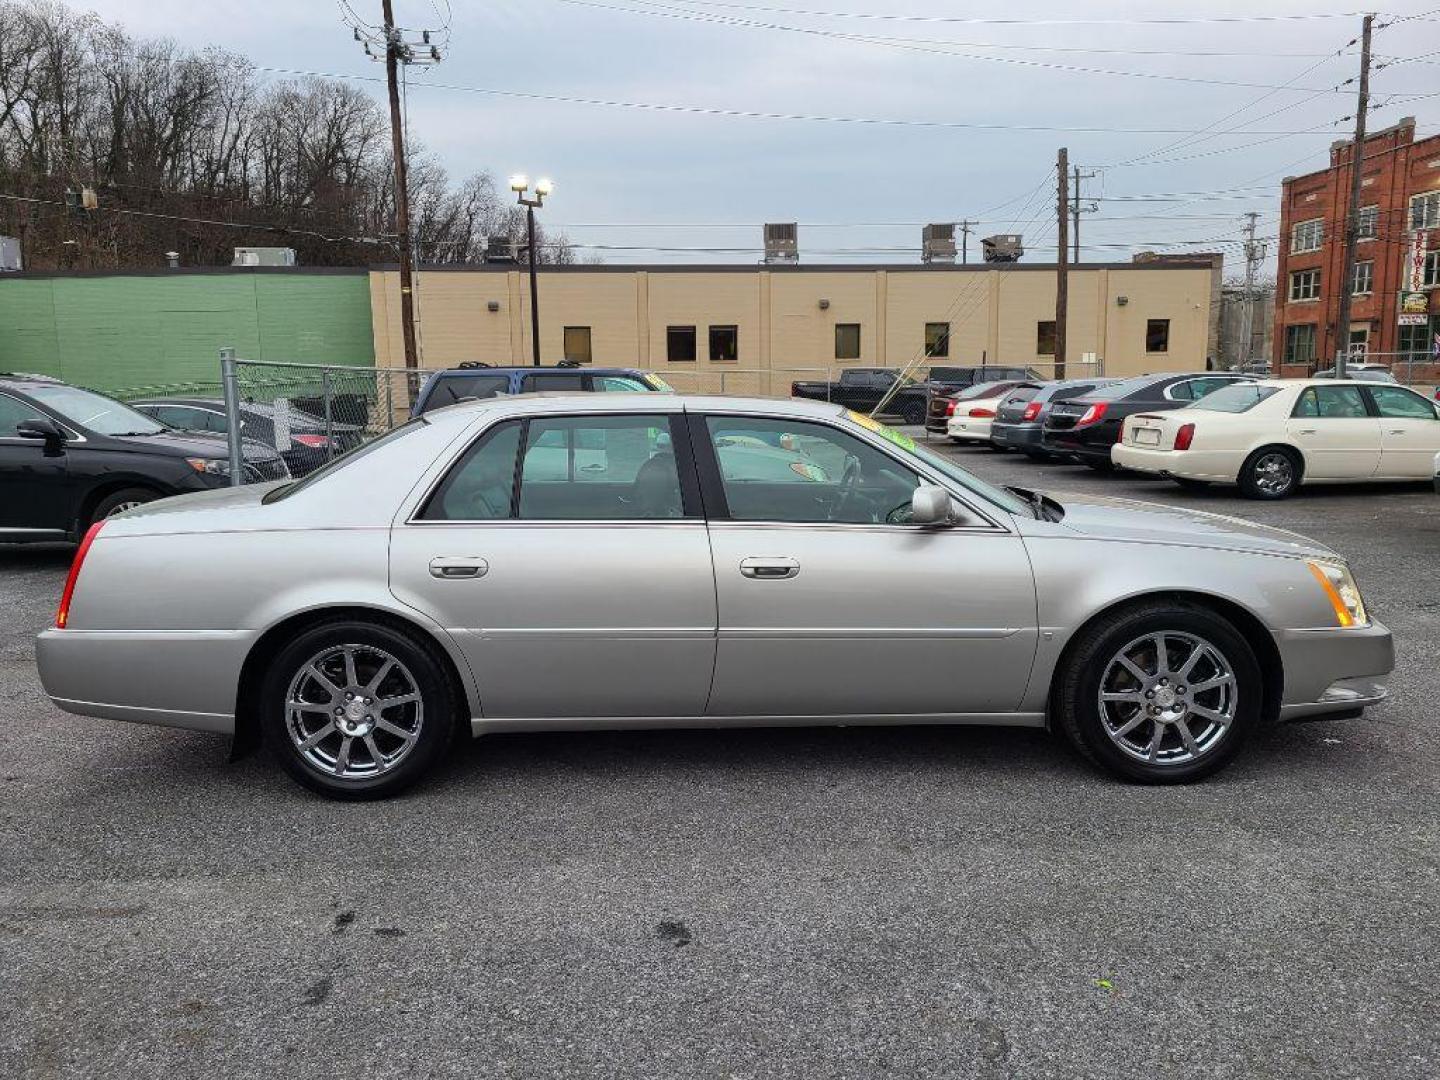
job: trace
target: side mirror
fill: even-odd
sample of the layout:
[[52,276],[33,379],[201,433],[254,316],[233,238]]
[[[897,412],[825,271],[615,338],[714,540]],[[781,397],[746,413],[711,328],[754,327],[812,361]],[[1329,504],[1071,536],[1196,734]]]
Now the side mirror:
[[949,492],[937,486],[923,485],[916,488],[912,497],[910,522],[916,525],[929,526],[950,524],[953,519],[952,498]]
[[16,426],[16,435],[21,438],[37,440],[42,440],[49,444],[57,445],[65,441],[65,434],[54,422],[47,419],[36,418],[20,420]]

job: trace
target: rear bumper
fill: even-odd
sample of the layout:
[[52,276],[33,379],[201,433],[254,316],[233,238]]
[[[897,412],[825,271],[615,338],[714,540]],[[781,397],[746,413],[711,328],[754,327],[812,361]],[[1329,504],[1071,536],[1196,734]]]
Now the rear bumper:
[[239,631],[97,631],[54,629],[42,632],[37,639],[37,664],[44,691],[59,708],[74,714],[227,734],[233,733],[235,704],[241,667],[255,635]]
[[1143,447],[1117,443],[1113,448],[1111,457],[1114,465],[1137,471],[1181,478],[1234,483],[1238,472],[1238,467],[1231,454],[1182,451]]
[[991,430],[991,443],[1008,448],[1037,450],[1042,448],[1043,430],[1038,424],[1008,424],[994,423]]
[[1055,432],[1046,430],[1042,436],[1042,448],[1057,454],[1070,454],[1087,461],[1111,461],[1112,442],[1087,441],[1081,437],[1074,436],[1065,431]]
[[989,442],[993,420],[986,418],[954,417],[947,424],[946,433],[950,438],[978,442]]
[[1383,681],[1394,669],[1394,649],[1391,631],[1377,621],[1366,627],[1350,629],[1329,628],[1281,631],[1275,638],[1281,652],[1285,683],[1280,716],[1282,720],[1337,718],[1353,715],[1366,707],[1380,703],[1388,695]]

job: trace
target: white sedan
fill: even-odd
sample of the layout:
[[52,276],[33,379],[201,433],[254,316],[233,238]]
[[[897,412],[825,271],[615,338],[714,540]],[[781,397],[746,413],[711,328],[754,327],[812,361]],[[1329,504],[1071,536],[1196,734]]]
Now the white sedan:
[[1313,380],[1268,380],[1224,388],[1183,409],[1160,413],[1143,413],[1128,417],[1111,457],[1116,466],[1167,476],[1188,487],[1214,483],[1238,484],[1245,496],[1262,499],[1284,499],[1302,484],[1422,480],[1430,478],[1440,445],[1440,409],[1423,396],[1397,384]]

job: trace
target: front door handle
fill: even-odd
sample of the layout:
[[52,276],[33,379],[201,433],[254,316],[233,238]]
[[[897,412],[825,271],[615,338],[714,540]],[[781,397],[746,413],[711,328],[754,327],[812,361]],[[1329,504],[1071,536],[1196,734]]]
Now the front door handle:
[[1316,429],[1299,429],[1297,434],[1302,435],[1313,435],[1317,433]]
[[756,579],[784,579],[793,578],[798,575],[800,567],[798,561],[792,558],[776,557],[752,557],[741,560],[740,571],[743,576]]
[[1402,435],[1406,434],[1406,429],[1391,429],[1387,431],[1387,434],[1392,435]]
[[441,579],[472,579],[482,577],[488,572],[489,566],[486,560],[477,556],[434,557],[429,563],[429,571],[432,576]]

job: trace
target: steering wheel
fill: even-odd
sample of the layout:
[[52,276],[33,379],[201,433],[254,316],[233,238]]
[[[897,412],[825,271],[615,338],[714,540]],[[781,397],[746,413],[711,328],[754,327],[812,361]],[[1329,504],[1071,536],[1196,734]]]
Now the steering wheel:
[[859,458],[853,454],[847,454],[841,479],[840,493],[827,515],[827,521],[835,521],[842,512],[847,509],[858,487],[861,476],[861,466]]

